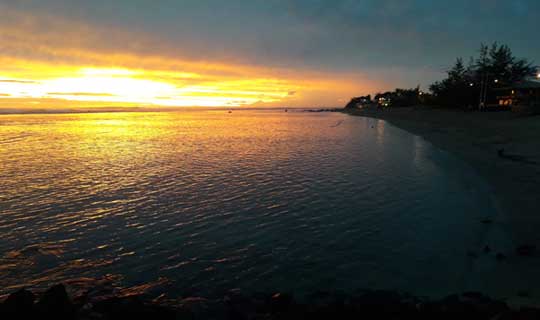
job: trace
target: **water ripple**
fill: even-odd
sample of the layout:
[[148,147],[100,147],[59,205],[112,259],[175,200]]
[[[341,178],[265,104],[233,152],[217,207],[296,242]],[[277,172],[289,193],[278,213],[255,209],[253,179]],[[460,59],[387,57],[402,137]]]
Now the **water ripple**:
[[485,186],[465,165],[432,147],[420,139],[377,120],[345,117],[339,114],[323,114],[240,111],[231,116],[223,112],[195,112],[1,116],[0,137],[0,290],[4,292],[25,286],[44,287],[53,282],[69,280],[82,286],[92,281],[108,286],[124,285],[126,295],[157,287],[201,293],[225,288],[298,290],[370,287],[416,289],[423,276],[430,279],[421,293],[454,288],[465,269],[464,259],[455,256],[477,242],[475,218],[489,216],[493,209],[483,192]]

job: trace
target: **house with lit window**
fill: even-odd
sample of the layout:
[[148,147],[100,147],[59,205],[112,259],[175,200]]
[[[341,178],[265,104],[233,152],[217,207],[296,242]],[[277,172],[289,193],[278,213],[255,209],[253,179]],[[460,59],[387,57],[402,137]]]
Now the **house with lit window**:
[[498,89],[497,97],[498,105],[503,108],[509,108],[516,113],[529,114],[540,114],[540,79],[538,80],[526,80],[518,82],[510,86]]

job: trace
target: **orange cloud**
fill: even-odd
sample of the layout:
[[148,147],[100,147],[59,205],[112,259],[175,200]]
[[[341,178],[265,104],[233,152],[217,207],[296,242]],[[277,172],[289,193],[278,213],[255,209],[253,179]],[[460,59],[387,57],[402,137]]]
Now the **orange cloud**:
[[113,105],[138,106],[225,106],[229,107],[263,105],[268,106],[340,106],[345,99],[360,92],[372,90],[376,85],[360,78],[356,75],[334,74],[284,68],[273,68],[216,61],[193,60],[182,56],[182,50],[141,32],[135,34],[122,30],[111,30],[50,16],[35,16],[5,8],[0,4],[0,95],[0,108],[32,108],[55,105],[64,107],[76,105],[93,106]]

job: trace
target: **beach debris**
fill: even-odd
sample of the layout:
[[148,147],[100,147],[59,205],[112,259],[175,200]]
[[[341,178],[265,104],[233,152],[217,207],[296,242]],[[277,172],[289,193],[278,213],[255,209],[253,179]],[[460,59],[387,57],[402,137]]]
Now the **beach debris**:
[[516,253],[521,256],[532,256],[535,254],[536,250],[536,246],[534,245],[522,245],[516,248]]
[[334,128],[340,126],[344,121],[345,120],[341,120],[339,121],[335,124],[331,126],[330,127],[330,128]]

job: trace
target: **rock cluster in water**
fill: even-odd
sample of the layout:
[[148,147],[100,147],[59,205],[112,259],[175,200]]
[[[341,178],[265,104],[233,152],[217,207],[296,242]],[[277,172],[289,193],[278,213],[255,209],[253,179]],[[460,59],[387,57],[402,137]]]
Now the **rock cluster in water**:
[[0,306],[0,319],[232,319],[236,320],[261,319],[459,319],[540,319],[540,309],[524,308],[512,311],[504,302],[493,300],[479,293],[470,292],[459,295],[453,295],[438,301],[430,301],[407,295],[386,291],[362,291],[355,294],[341,294],[320,292],[309,296],[301,303],[289,295],[279,293],[271,295],[260,294],[246,296],[238,292],[232,292],[219,299],[208,299],[195,297],[178,300],[175,304],[159,302],[155,299],[151,300],[138,295],[121,297],[108,297],[100,299],[85,297],[70,298],[62,284],[49,289],[38,298],[34,293],[23,289],[10,295]]

